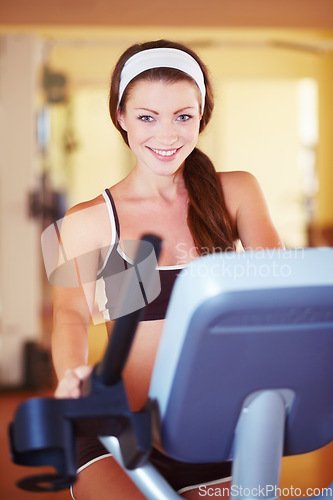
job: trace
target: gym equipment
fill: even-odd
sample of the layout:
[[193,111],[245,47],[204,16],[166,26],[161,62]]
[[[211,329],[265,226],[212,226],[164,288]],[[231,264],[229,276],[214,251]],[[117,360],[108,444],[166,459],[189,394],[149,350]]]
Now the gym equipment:
[[[177,279],[168,308],[164,330],[153,373],[147,404],[141,412],[133,413],[129,411],[121,380],[118,376],[108,385],[101,381],[98,366],[94,371],[89,395],[78,400],[29,400],[19,407],[10,431],[13,459],[16,463],[33,465],[52,464],[58,472],[54,477],[30,478],[20,481],[20,486],[29,489],[60,489],[75,480],[75,433],[94,432],[119,462],[149,500],[169,500],[180,498],[148,461],[153,420],[165,453],[175,459],[193,463],[233,460],[232,492],[236,497],[249,499],[257,496],[259,485],[266,498],[277,498],[281,456],[310,452],[333,441],[333,249],[263,250],[214,254],[198,258],[182,271]],[[111,370],[106,357],[113,350],[110,344],[102,365],[106,371]],[[104,413],[92,412],[103,401]],[[130,343],[126,339],[125,358]]]

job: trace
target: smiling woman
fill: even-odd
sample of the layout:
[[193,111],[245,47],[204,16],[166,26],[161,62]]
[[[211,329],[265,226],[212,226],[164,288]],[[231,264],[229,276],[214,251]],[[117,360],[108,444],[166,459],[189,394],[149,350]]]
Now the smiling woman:
[[134,89],[129,93],[124,111],[118,111],[118,121],[123,129],[127,132],[129,140],[129,146],[135,154],[137,159],[137,168],[149,168],[151,173],[155,171],[161,174],[164,170],[167,175],[174,174],[193,150],[197,142],[200,123],[200,106],[196,89],[192,82],[180,81],[172,84],[161,81],[153,82],[141,80],[136,83]]
[[[163,243],[159,264],[161,294],[148,305],[137,332],[123,375],[131,407],[136,411],[146,403],[149,384],[169,300],[177,275],[184,266],[200,255],[212,252],[234,250],[238,239],[247,248],[271,248],[283,246],[270,218],[264,198],[254,177],[246,172],[226,172],[217,174],[210,159],[196,147],[199,134],[210,121],[213,108],[213,97],[206,67],[195,53],[182,45],[162,40],[132,46],[120,57],[112,76],[110,96],[110,114],[114,124],[137,158],[134,168],[124,179],[107,189],[98,197],[75,207],[69,211],[62,224],[61,239],[65,255],[75,257],[90,254],[89,275],[93,272],[97,280],[84,281],[84,275],[78,277],[82,287],[72,288],[55,287],[54,294],[55,326],[52,337],[53,358],[59,381],[55,397],[80,397],[81,381],[91,373],[91,367],[87,366],[87,333],[95,296],[110,336],[116,315],[114,306],[119,292],[112,275],[131,268],[133,257],[125,246],[127,240],[139,240],[145,232],[160,236]],[[105,498],[126,499],[143,499],[140,493],[97,439],[81,438],[78,453],[80,472],[72,494],[78,500]],[[198,486],[214,480],[217,484],[229,485],[230,463],[186,464],[169,459],[160,449],[154,448],[150,459],[176,490],[182,490],[186,499],[200,498]]]
[[[123,128],[119,118],[123,113],[133,90],[139,82],[147,82],[156,83],[165,83],[164,90],[168,88],[167,94],[156,96],[152,104],[156,103],[159,107],[168,105],[172,93],[175,107],[168,112],[176,112],[189,105],[194,111],[194,121],[199,118],[199,125],[194,140],[198,138],[197,134],[205,129],[211,118],[214,105],[212,90],[207,68],[195,53],[186,46],[163,40],[131,46],[119,60],[115,68],[112,79],[110,98],[110,114],[113,122],[120,132],[125,142],[131,147],[127,131]],[[192,149],[188,146],[186,155],[182,156],[178,166],[182,168],[182,173],[189,199],[188,214],[188,224],[196,247],[200,250],[201,246],[206,246],[208,241],[211,249],[218,247],[232,248],[235,237],[235,230],[225,205],[224,197],[220,182],[210,159],[193,145]],[[174,86],[168,87],[176,83],[182,83],[182,99],[177,99]],[[124,71],[127,85],[125,89],[122,83]],[[163,128],[161,133],[170,133],[170,129]],[[184,93],[187,100],[192,99],[191,103],[184,101]],[[207,196],[200,196],[199,192],[205,192]],[[186,92],[183,87],[188,83]],[[149,98],[153,99],[154,95],[149,94]]]

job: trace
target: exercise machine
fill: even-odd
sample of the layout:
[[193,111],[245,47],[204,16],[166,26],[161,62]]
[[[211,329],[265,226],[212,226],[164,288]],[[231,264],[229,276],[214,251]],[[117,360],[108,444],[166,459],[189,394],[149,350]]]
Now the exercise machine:
[[279,249],[211,254],[195,260],[179,274],[172,294],[152,378],[147,405],[139,412],[130,412],[121,374],[142,310],[120,317],[103,361],[93,370],[85,396],[77,400],[57,400],[50,398],[38,398],[26,401],[18,409],[9,430],[13,462],[23,465],[52,465],[57,471],[53,474],[32,476],[19,481],[19,487],[34,491],[55,490],[68,487],[76,478],[75,441],[78,434],[96,434],[149,500],[171,500],[180,498],[149,461],[153,432],[158,435],[165,453],[173,458],[191,463],[211,462],[225,460],[232,460],[232,490],[238,498],[255,498],[259,485],[265,498],[276,499],[282,456],[306,453],[324,446],[333,440],[333,248],[316,249]]

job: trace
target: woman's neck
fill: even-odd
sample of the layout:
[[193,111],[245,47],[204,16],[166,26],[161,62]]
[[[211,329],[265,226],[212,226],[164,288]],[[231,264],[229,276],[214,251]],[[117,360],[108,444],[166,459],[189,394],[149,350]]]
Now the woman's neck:
[[186,191],[185,185],[182,173],[182,168],[180,168],[172,175],[160,175],[149,172],[147,173],[136,167],[135,167],[124,180],[131,191],[135,190],[138,196],[148,198],[159,198],[167,201],[171,201],[180,195],[184,195]]

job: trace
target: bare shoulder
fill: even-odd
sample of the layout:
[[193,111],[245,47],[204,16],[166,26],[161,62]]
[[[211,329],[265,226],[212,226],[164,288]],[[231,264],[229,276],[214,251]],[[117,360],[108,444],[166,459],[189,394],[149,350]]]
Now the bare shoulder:
[[225,195],[229,195],[235,192],[245,191],[248,189],[259,189],[259,183],[254,175],[247,171],[227,171],[225,172],[219,172],[217,173],[223,188]]
[[259,183],[254,175],[247,171],[228,171],[226,172],[218,172],[218,176],[220,180],[225,198],[226,205],[232,218],[235,220],[240,206],[245,201],[243,200],[250,198],[262,198],[262,192]]
[[85,324],[89,324],[91,319],[91,312],[93,308],[95,293],[95,282],[100,263],[102,246],[106,245],[105,241],[108,230],[107,210],[102,195],[90,200],[76,205],[69,209],[63,219],[56,224],[60,230],[60,236],[57,230],[57,237],[50,238],[49,245],[43,247],[50,253],[47,257],[48,264],[54,271],[51,282],[54,286],[53,300],[55,315],[59,318],[63,312],[75,318],[79,315],[80,320]]
[[262,190],[259,183],[254,175],[246,171],[236,171],[232,172],[223,172],[218,174],[224,194],[226,204],[244,248],[254,248],[283,247],[283,244],[275,228]]
[[100,195],[92,199],[82,202],[75,205],[68,210],[65,217],[75,214],[80,213],[83,215],[84,212],[88,217],[88,214],[93,214],[94,210],[95,209],[102,206],[104,203],[104,199],[102,195]]
[[100,247],[106,244],[105,239],[108,235],[109,227],[108,215],[103,196],[100,195],[95,198],[75,205],[67,211],[61,225],[61,236],[63,244],[73,247],[80,246],[87,250],[91,247],[95,248]]

